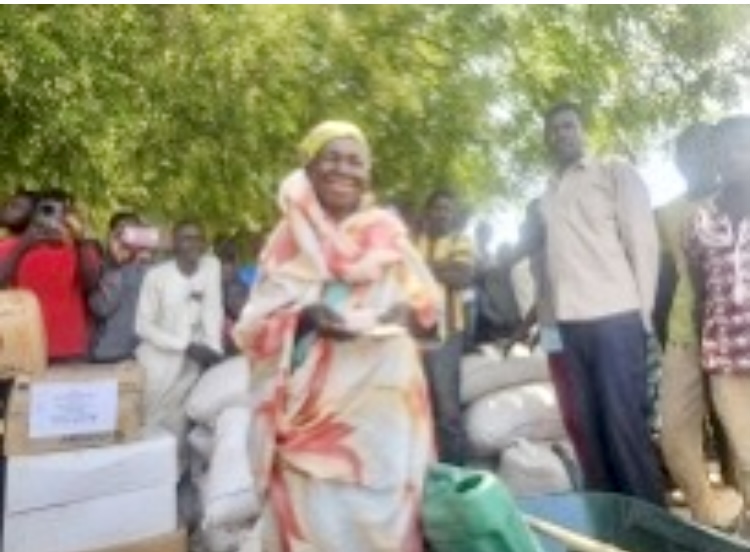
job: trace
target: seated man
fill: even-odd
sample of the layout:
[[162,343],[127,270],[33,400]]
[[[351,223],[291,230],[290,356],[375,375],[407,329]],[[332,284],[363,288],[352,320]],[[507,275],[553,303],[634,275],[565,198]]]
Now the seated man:
[[460,400],[460,371],[466,325],[463,294],[471,285],[474,279],[474,266],[473,249],[470,240],[460,233],[458,197],[451,190],[436,190],[427,200],[422,231],[416,240],[419,251],[424,257],[442,289],[444,304],[444,316],[440,323],[439,340],[423,344],[424,362],[436,427],[436,439],[441,462],[462,466],[466,458],[466,447]]
[[151,268],[146,274],[141,290],[136,313],[135,331],[141,342],[136,351],[136,358],[146,371],[146,423],[151,426],[162,425],[183,439],[187,430],[187,420],[183,405],[187,396],[199,377],[202,370],[218,362],[222,357],[222,336],[223,314],[220,265],[216,257],[205,256],[206,242],[202,227],[198,223],[186,221],[176,225],[173,232],[173,258]]
[[134,213],[120,212],[112,216],[109,226],[108,247],[100,280],[97,286],[89,297],[88,303],[95,322],[94,335],[90,356],[93,362],[113,363],[133,358],[138,341],[135,331],[136,307],[147,264],[137,244],[130,243],[127,230],[141,226],[140,218]]
[[520,325],[522,320],[515,289],[514,274],[515,265],[509,262],[513,250],[506,244],[499,249],[495,264],[485,264],[479,272],[477,282],[479,303],[478,342],[483,343],[490,343],[511,338]]
[[86,296],[97,283],[100,264],[99,245],[83,239],[82,226],[76,214],[69,195],[59,191],[42,192],[35,202],[31,220],[21,234],[9,236],[0,242],[0,287],[30,290],[38,299],[44,320],[48,345],[48,355],[51,361],[71,361],[85,359],[88,353],[89,339]]

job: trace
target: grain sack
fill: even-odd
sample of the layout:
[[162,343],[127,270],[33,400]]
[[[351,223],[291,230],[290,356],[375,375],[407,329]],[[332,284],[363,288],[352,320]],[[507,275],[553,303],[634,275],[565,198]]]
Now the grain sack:
[[264,552],[262,536],[264,527],[262,520],[258,520],[248,532],[244,536],[239,552]]
[[260,524],[256,522],[253,526],[249,526],[232,528],[216,528],[204,530],[201,537],[204,552],[263,552],[262,548]]
[[556,440],[565,438],[565,434],[554,391],[550,383],[531,383],[516,387],[497,391],[486,396],[473,403],[467,410],[465,419],[468,438],[472,449],[482,456],[500,452],[519,439],[538,440]]
[[243,356],[236,356],[225,361],[204,373],[191,392],[186,403],[186,411],[189,417],[196,422],[207,425],[212,426],[221,412],[228,407],[248,404],[250,391],[250,373],[247,359]]
[[36,375],[45,371],[47,367],[47,338],[41,311],[38,301],[33,293],[22,290],[6,290],[0,292],[0,377],[7,378],[23,375]]
[[483,355],[470,355],[463,358],[461,369],[461,396],[462,404],[468,404],[492,392],[528,383],[549,381],[549,375],[546,357],[541,356],[513,357],[499,359]]
[[567,470],[563,462],[547,443],[533,443],[523,439],[516,442],[503,452],[498,472],[499,476],[516,497],[522,497],[565,492],[572,490],[572,484]]
[[251,473],[249,438],[251,423],[251,413],[247,407],[232,407],[221,413],[217,419],[214,449],[205,481],[201,488],[204,511],[203,525],[205,529],[221,527],[232,527],[243,524],[248,524],[258,515],[259,503]]

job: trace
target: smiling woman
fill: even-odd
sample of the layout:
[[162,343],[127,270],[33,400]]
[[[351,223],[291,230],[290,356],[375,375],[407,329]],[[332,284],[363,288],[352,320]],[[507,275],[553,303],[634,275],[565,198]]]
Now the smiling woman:
[[[333,219],[341,221],[354,212],[359,206],[363,195],[369,187],[370,173],[370,154],[367,142],[360,130],[349,123],[330,121],[322,124],[315,128],[303,145],[304,154],[308,157],[306,171],[322,206]],[[336,136],[322,146],[318,143],[330,136]]]
[[253,467],[263,499],[264,550],[271,552],[301,552],[315,550],[330,552],[421,552],[423,547],[417,518],[427,464],[433,459],[430,411],[418,351],[410,332],[435,326],[439,294],[433,278],[410,242],[406,228],[397,217],[368,199],[370,160],[368,143],[357,127],[345,122],[327,122],[315,128],[302,144],[304,169],[293,172],[280,186],[279,195],[282,217],[260,258],[260,278],[236,326],[235,338],[251,360],[254,402]]

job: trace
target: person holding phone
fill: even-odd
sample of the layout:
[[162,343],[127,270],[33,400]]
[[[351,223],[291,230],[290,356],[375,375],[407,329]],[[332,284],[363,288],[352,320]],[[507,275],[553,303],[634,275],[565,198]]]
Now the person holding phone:
[[130,230],[143,228],[140,218],[133,212],[118,212],[111,217],[109,224],[109,231],[102,273],[97,286],[89,296],[88,305],[94,320],[94,331],[90,356],[92,361],[98,363],[114,363],[133,358],[138,339],[135,330],[136,308],[140,291],[147,267],[149,256],[142,253],[149,253],[152,249],[137,241],[132,239]]
[[87,358],[90,338],[86,297],[97,284],[101,263],[100,249],[97,243],[85,238],[84,226],[69,194],[59,190],[49,190],[36,195],[30,220],[22,232],[0,241],[0,287],[31,290],[39,302],[43,317],[47,338],[49,359],[54,362],[76,361]]

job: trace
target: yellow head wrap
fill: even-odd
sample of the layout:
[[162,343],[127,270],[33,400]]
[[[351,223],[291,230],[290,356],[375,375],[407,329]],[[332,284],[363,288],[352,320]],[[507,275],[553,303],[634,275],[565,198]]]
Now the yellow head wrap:
[[329,143],[334,140],[344,138],[350,138],[355,140],[364,146],[369,151],[369,146],[366,138],[361,129],[352,123],[344,121],[337,121],[331,120],[319,124],[310,131],[300,144],[299,148],[302,155],[303,161],[306,164],[313,160],[323,149]]

